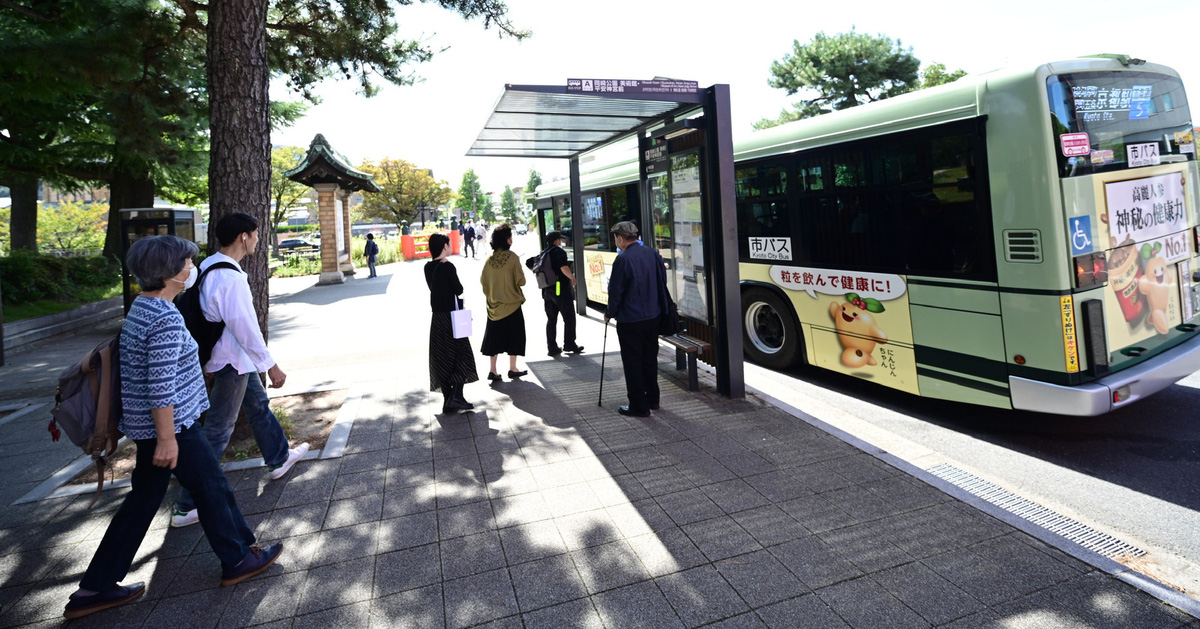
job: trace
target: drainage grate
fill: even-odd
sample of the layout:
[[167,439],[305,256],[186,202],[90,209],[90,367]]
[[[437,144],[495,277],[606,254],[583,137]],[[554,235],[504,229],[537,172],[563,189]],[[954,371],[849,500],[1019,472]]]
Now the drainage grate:
[[926,471],[984,500],[1095,552],[1111,558],[1126,556],[1136,557],[1144,555],[1145,551],[1113,537],[1095,530],[1088,526],[1000,488],[993,484],[949,464],[939,464]]

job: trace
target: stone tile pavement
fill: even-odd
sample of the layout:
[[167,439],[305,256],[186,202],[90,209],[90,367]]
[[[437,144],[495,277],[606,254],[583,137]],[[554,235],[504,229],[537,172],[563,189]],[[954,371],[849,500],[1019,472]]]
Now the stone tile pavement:
[[[465,394],[479,405],[474,413],[440,415],[440,397],[425,390],[424,335],[415,333],[366,386],[343,458],[300,463],[287,478],[271,482],[262,469],[229,473],[240,505],[262,539],[286,543],[280,561],[263,575],[231,588],[219,588],[219,566],[198,527],[169,529],[165,504],[127,579],[147,581],[147,594],[137,602],[72,623],[84,627],[724,627],[1200,627],[1199,620],[920,479],[901,468],[754,396],[738,401],[725,400],[708,387],[690,394],[666,351],[661,354],[662,410],[647,419],[621,417],[623,382],[614,338],[604,367],[604,406],[597,406],[601,323],[585,319],[590,353],[551,359],[537,356],[541,314],[526,307],[530,336],[529,376],[519,381],[469,385]],[[74,454],[44,439],[44,415],[0,426],[0,470],[5,476],[0,509],[0,627],[53,627],[125,491],[111,491],[89,512],[89,496],[10,505],[52,462]],[[388,298],[359,282],[343,287],[312,287],[327,296],[341,290],[346,301]],[[385,281],[411,286],[417,265],[380,266]]]

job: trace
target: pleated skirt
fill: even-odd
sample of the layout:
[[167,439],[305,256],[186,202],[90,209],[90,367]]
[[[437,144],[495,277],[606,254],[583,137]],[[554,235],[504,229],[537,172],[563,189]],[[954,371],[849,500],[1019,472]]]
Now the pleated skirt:
[[479,380],[469,340],[468,338],[454,338],[450,312],[432,312],[429,346],[430,391],[439,391],[443,386],[463,384]]
[[503,319],[493,321],[489,318],[486,324],[484,337],[481,346],[481,354],[488,356],[503,354],[518,356],[524,356],[526,347],[526,337],[525,324],[521,307]]

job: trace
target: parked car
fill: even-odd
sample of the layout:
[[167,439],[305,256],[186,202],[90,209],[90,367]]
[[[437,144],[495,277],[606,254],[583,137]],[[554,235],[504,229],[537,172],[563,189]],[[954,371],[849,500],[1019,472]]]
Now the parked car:
[[316,250],[320,249],[319,243],[315,243],[302,239],[287,239],[279,242],[279,250]]

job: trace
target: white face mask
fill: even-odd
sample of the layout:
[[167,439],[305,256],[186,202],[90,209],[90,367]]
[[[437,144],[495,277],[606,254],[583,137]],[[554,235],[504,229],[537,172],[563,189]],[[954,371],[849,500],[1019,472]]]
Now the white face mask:
[[192,288],[195,284],[198,277],[198,270],[194,265],[189,271],[189,275],[187,279],[183,281],[173,278],[169,278],[174,281],[183,283],[185,290]]

